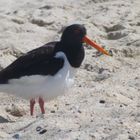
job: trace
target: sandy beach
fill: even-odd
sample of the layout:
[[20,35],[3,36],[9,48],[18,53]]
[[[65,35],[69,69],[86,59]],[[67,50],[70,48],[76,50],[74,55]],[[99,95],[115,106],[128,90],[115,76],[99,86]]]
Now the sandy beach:
[[103,55],[99,53],[94,49],[90,47],[85,48],[86,52],[86,56],[82,65],[76,74],[74,87],[62,96],[50,101],[46,102],[45,106],[46,112],[44,118],[39,117],[40,111],[36,103],[35,114],[32,118],[29,113],[29,101],[4,93],[0,93],[0,140],[76,140],[140,140],[140,1],[138,0],[80,0],[68,0],[70,1],[62,0],[6,0],[0,0],[0,70],[6,67],[20,56],[26,52],[41,46],[48,42],[60,39],[63,29],[67,26],[75,23],[84,24],[87,30],[88,36],[101,45],[112,54],[112,57]]

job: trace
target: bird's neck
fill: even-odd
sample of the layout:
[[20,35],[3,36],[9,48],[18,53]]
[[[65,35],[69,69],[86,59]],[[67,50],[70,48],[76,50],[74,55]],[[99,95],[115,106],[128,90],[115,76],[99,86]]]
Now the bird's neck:
[[84,54],[84,49],[82,45],[83,44],[71,44],[60,42],[61,46],[60,44],[61,48],[61,50],[65,53],[67,58],[69,62],[72,67],[80,67],[81,64],[84,58],[85,52]]

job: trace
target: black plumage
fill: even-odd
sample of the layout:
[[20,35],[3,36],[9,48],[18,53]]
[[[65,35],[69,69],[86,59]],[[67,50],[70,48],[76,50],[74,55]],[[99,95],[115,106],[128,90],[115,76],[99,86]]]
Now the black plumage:
[[44,45],[27,53],[20,57],[11,64],[1,71],[0,72],[0,84],[4,84],[8,83],[8,80],[12,79],[16,79],[24,76],[39,75],[54,75],[63,67],[64,63],[64,59],[62,58],[56,58],[55,56],[57,52],[62,51],[66,56],[71,66],[76,68],[80,66],[84,58],[84,49],[82,43],[82,39],[86,33],[86,29],[82,25],[74,24],[76,25],[72,25],[66,28],[63,33],[60,41],[56,42],[51,42]]

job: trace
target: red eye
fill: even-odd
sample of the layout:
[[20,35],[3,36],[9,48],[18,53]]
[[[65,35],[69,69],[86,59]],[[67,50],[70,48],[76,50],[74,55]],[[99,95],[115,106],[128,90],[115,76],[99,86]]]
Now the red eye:
[[76,34],[80,34],[80,32],[77,28],[76,30],[74,30],[75,35]]

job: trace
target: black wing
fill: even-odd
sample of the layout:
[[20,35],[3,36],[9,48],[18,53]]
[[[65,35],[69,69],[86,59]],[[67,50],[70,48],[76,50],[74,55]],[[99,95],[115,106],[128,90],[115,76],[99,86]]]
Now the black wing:
[[63,67],[64,61],[62,58],[56,58],[55,55],[57,51],[57,42],[51,42],[39,48],[33,50],[20,57],[7,67],[0,72],[0,84],[8,82],[9,79],[13,79],[18,78],[23,76],[36,75],[54,75]]

